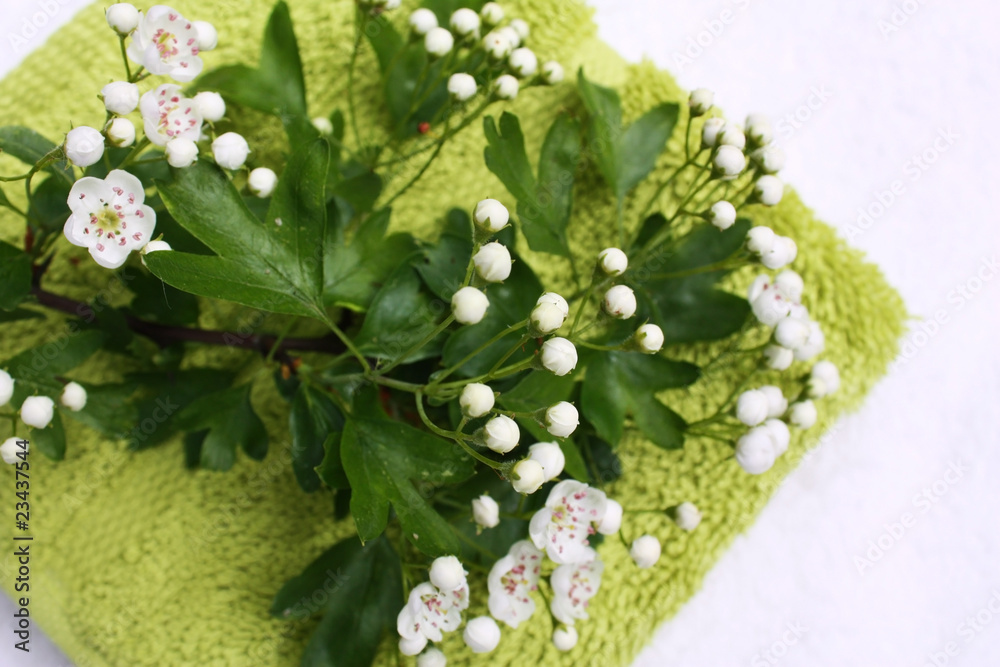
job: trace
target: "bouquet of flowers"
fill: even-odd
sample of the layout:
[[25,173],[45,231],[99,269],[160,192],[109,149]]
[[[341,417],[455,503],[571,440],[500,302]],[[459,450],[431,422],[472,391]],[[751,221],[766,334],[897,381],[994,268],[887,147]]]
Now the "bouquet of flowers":
[[[330,494],[338,517],[352,517],[358,534],[335,544],[276,592],[271,613],[290,620],[325,613],[305,651],[305,665],[370,664],[387,634],[422,667],[445,665],[445,655],[432,645],[457,630],[473,653],[491,653],[501,641],[501,624],[551,623],[552,641],[560,651],[573,651],[602,578],[601,543],[621,539],[639,570],[656,566],[666,534],[637,534],[628,519],[638,513],[662,513],[681,531],[697,530],[702,515],[692,502],[657,508],[624,507],[603,489],[621,474],[617,451],[632,432],[665,449],[678,449],[695,437],[731,453],[726,463],[759,476],[789,448],[790,428],[809,429],[840,379],[836,365],[822,359],[825,335],[802,301],[803,279],[790,268],[799,252],[796,242],[752,221],[756,212],[781,202],[783,156],[767,118],[752,114],[742,126],[715,115],[711,91],[695,90],[686,108],[660,103],[626,124],[618,92],[535,55],[529,25],[493,1],[463,8],[429,0],[405,19],[392,16],[399,0],[357,0],[347,96],[328,117],[310,114],[295,31],[286,4],[275,5],[263,37],[259,64],[205,69],[220,38],[213,26],[165,6],[107,8],[108,37],[120,40],[123,67],[99,93],[107,113],[103,127],[74,126],[58,146],[27,127],[0,127],[0,149],[26,163],[26,173],[0,176],[0,204],[24,219],[23,244],[0,243],[0,324],[39,317],[39,308],[65,313],[67,334],[59,344],[30,349],[0,363],[0,400],[12,430],[0,449],[5,462],[28,469],[28,450],[62,460],[68,447],[64,416],[141,450],[182,434],[184,465],[226,471],[241,456],[264,459],[270,439],[254,399],[265,384],[284,401],[294,474],[303,492]],[[426,210],[439,231],[435,239],[419,238],[392,215],[394,202],[420,182],[452,137],[475,125],[486,134],[485,164],[511,195],[486,192],[464,210]],[[57,263],[80,262],[79,246],[134,296],[126,306],[111,307],[106,294],[82,303],[45,289],[45,273]],[[558,113],[540,146],[528,146],[519,118],[504,108],[527,88],[574,85],[581,107]],[[594,253],[574,242],[574,192],[598,186],[615,202],[614,245]],[[748,369],[736,390],[703,415],[680,415],[667,396],[734,366]],[[365,49],[377,57],[384,106],[378,118],[361,118],[355,103],[356,61]],[[101,384],[67,376],[94,357],[135,367],[121,382]],[[282,151],[257,150],[237,129],[271,117],[284,128]],[[199,349],[220,345],[241,351],[240,363],[222,369],[204,362]],[[724,287],[735,271],[759,271],[746,296]],[[795,392],[764,383],[764,372],[788,373]],[[536,272],[540,260],[559,266],[557,281],[546,285]],[[670,168],[647,199],[635,193],[666,164]],[[228,330],[204,327],[209,314],[240,325]],[[470,601],[489,611],[469,619]]]

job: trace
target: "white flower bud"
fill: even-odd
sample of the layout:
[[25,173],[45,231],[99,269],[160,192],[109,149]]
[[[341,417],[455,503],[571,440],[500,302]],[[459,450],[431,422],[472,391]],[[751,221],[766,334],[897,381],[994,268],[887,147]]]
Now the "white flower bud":
[[821,398],[833,394],[839,389],[841,381],[838,368],[832,362],[826,361],[821,361],[813,366],[808,384],[809,395],[814,398]]
[[171,246],[166,242],[161,240],[155,240],[147,243],[140,252],[140,259],[144,266],[146,266],[145,256],[151,253],[161,251],[168,251],[172,250]]
[[212,150],[217,164],[227,169],[234,170],[242,168],[250,152],[249,145],[243,136],[234,132],[228,132],[215,139],[212,144]]
[[728,145],[723,145],[717,149],[713,162],[716,169],[724,179],[731,179],[735,178],[742,173],[746,165],[746,158],[740,149],[734,146]]
[[491,450],[500,454],[505,454],[517,447],[520,435],[518,426],[514,420],[504,415],[499,415],[488,421],[483,429],[486,446]]
[[437,17],[432,10],[425,8],[420,8],[411,13],[409,20],[409,24],[413,32],[419,36],[424,36],[432,30],[439,27]]
[[610,288],[605,294],[603,302],[603,306],[606,313],[617,319],[628,319],[635,315],[637,307],[636,297],[632,289],[625,285],[617,285]]
[[780,147],[774,144],[770,144],[752,152],[751,157],[761,168],[764,171],[768,173],[776,173],[783,169],[787,160],[784,150]]
[[495,393],[489,386],[479,383],[470,383],[464,387],[460,396],[459,402],[463,415],[472,419],[481,417],[487,414],[493,409],[495,402]]
[[711,207],[710,223],[721,230],[725,230],[733,226],[737,217],[737,212],[733,204],[727,201],[719,201]]
[[29,446],[26,444],[23,449],[18,443],[18,437],[11,437],[4,441],[0,448],[0,456],[5,464],[13,465],[19,461],[18,453],[28,451]]
[[804,400],[793,404],[789,411],[789,419],[792,424],[804,430],[814,426],[818,418],[816,406],[812,400]]
[[788,317],[780,321],[775,330],[775,341],[783,347],[793,350],[797,349],[805,345],[808,340],[810,333],[809,323],[800,319]]
[[435,559],[432,563],[429,574],[430,582],[442,592],[449,593],[462,586],[466,583],[467,573],[458,558],[454,556],[443,556]]
[[577,366],[578,356],[575,346],[568,339],[557,337],[547,340],[542,345],[540,357],[542,366],[558,376],[564,376],[571,372]]
[[503,204],[494,199],[484,199],[477,204],[474,214],[474,221],[482,228],[495,232],[499,231],[506,227],[509,221],[509,211]]
[[539,334],[546,335],[553,333],[562,327],[567,316],[558,305],[551,303],[545,302],[537,305],[532,311],[529,318],[530,324],[533,330]]
[[186,168],[191,166],[197,161],[198,155],[198,145],[193,141],[186,138],[175,138],[167,142],[165,149],[166,158],[169,165],[176,168]]
[[749,230],[747,236],[747,246],[750,251],[755,253],[762,254],[770,250],[774,245],[775,240],[777,236],[771,228],[763,226],[756,226]]
[[785,270],[778,274],[774,281],[774,287],[787,298],[794,302],[800,302],[804,289],[804,282],[801,276],[796,272],[792,270]]
[[416,667],[446,667],[447,661],[445,654],[437,648],[429,648],[418,656],[416,662]]
[[136,132],[135,127],[132,122],[125,118],[118,117],[111,120],[105,131],[109,143],[114,147],[123,148],[131,146],[134,142],[136,137]]
[[764,351],[764,355],[767,359],[768,367],[774,370],[784,371],[790,367],[794,359],[794,354],[792,350],[776,345],[770,345]]
[[565,465],[565,456],[560,446],[554,442],[547,442],[543,443],[537,443],[529,447],[529,459],[541,465],[544,476],[544,481],[548,482],[556,478],[563,472]]
[[451,300],[453,316],[460,324],[473,325],[479,323],[483,318],[489,306],[488,297],[481,291],[472,287],[464,287],[455,292]]
[[11,375],[0,368],[0,406],[6,405],[10,400],[13,394],[15,382]]
[[563,67],[559,62],[553,61],[548,61],[542,65],[541,74],[543,81],[551,86],[562,82],[565,77],[565,72]]
[[328,117],[316,117],[311,120],[312,125],[321,135],[328,136],[333,134],[334,130],[332,122]]
[[140,14],[138,9],[133,5],[129,3],[118,3],[110,6],[106,12],[106,18],[108,25],[120,35],[124,36],[129,34],[137,28],[140,20]]
[[719,135],[718,140],[718,144],[732,146],[743,151],[746,146],[746,138],[742,129],[737,125],[731,123],[727,123]]
[[399,640],[398,647],[401,654],[407,656],[414,656],[419,654],[426,646],[428,641],[425,635],[421,634],[417,634],[413,639],[402,638]]
[[494,92],[497,98],[504,100],[515,100],[519,91],[519,84],[518,79],[510,75],[506,74],[500,76],[494,83]]
[[100,160],[104,153],[104,136],[96,129],[86,126],[79,126],[67,132],[64,149],[67,158],[73,165],[83,168],[94,164]]
[[689,107],[692,117],[696,117],[704,115],[712,106],[714,102],[714,92],[705,88],[700,88],[691,92],[689,99]]
[[774,206],[781,202],[783,195],[784,185],[780,179],[772,175],[766,175],[759,178],[754,185],[754,192],[760,203],[766,206]]
[[546,292],[536,301],[536,305],[540,305],[543,303],[550,303],[557,306],[560,310],[565,318],[569,316],[569,305],[565,298],[558,294],[553,292]]
[[482,42],[489,58],[496,62],[502,61],[508,57],[515,47],[511,42],[507,35],[502,30],[498,31],[493,31],[486,35]]
[[755,145],[762,146],[771,142],[773,138],[773,129],[769,118],[763,114],[755,113],[747,116],[745,123],[745,128],[746,134]]
[[736,407],[736,416],[739,421],[749,426],[755,426],[764,422],[767,418],[769,410],[769,404],[767,395],[757,389],[746,391],[740,395]]
[[481,654],[491,652],[498,646],[501,636],[501,631],[495,620],[487,616],[482,616],[471,620],[467,623],[463,633],[463,640],[473,653]]
[[624,509],[618,501],[608,498],[606,502],[606,509],[605,513],[595,527],[597,532],[604,535],[612,535],[619,532],[623,519]]
[[773,441],[767,429],[760,426],[752,429],[738,440],[735,450],[735,457],[737,462],[747,473],[757,475],[764,473],[772,467],[776,458]]
[[199,51],[210,51],[216,49],[218,42],[218,36],[216,28],[212,24],[205,21],[194,21],[193,26],[196,32],[196,43]]
[[77,412],[84,408],[87,402],[87,392],[81,385],[75,382],[69,382],[65,387],[60,399],[61,404],[72,411]]
[[[226,105],[222,96],[218,92],[204,91],[194,95],[193,101],[205,121],[214,123],[219,121],[226,115]],[[330,131],[332,133],[332,125]]]
[[767,417],[772,418],[779,417],[785,413],[788,407],[788,402],[784,395],[779,387],[771,385],[766,385],[758,388],[758,391],[762,392],[767,398],[768,404],[768,408]]
[[135,110],[139,102],[139,90],[137,84],[121,81],[110,83],[103,87],[101,91],[105,106],[109,112],[121,115],[125,115],[130,113]]
[[532,76],[537,72],[538,66],[538,61],[537,57],[533,51],[524,47],[513,50],[510,56],[508,63],[511,70],[514,74],[520,78],[528,78]]
[[633,541],[630,551],[630,555],[633,560],[640,569],[647,569],[653,567],[657,562],[661,556],[662,548],[660,542],[653,535],[644,535]]
[[512,487],[518,493],[528,495],[535,493],[545,482],[545,472],[543,467],[538,461],[531,459],[525,459],[516,463],[512,470]]
[[792,305],[789,301],[783,298],[772,290],[761,294],[761,295],[751,303],[752,311],[759,321],[767,326],[774,326],[789,315]]
[[782,455],[787,451],[790,440],[790,432],[785,422],[779,419],[772,418],[767,420],[761,428],[765,429],[772,441],[774,451],[776,458]]
[[674,509],[674,520],[677,526],[684,530],[689,532],[695,530],[701,522],[702,515],[699,509],[691,502],[683,502]]
[[440,58],[449,53],[454,46],[454,36],[446,29],[438,27],[428,31],[425,37],[425,48],[430,55]]
[[622,250],[613,247],[604,249],[600,254],[598,260],[598,266],[604,273],[610,276],[617,276],[622,274],[628,269],[628,258]]
[[472,98],[477,93],[477,84],[473,76],[466,73],[456,73],[449,78],[448,87],[448,91],[453,100],[460,102],[466,101]]
[[483,528],[491,528],[496,527],[499,523],[499,504],[491,497],[485,494],[472,501],[472,512],[473,518],[477,525]]
[[480,16],[483,22],[491,26],[497,25],[505,18],[505,13],[501,5],[496,2],[487,2],[482,8],[480,12]]
[[508,42],[511,50],[515,49],[521,46],[522,40],[518,32],[508,25],[497,30]]
[[272,194],[277,184],[277,176],[273,170],[265,167],[259,167],[251,171],[248,177],[247,184],[250,191],[254,196],[261,198],[267,198]]
[[462,37],[473,35],[478,33],[480,26],[480,17],[474,10],[467,8],[462,8],[455,11],[450,18],[450,27],[456,34]]
[[579,412],[570,402],[562,401],[551,406],[547,409],[545,417],[545,425],[546,429],[551,435],[562,438],[569,437],[575,431],[579,424]]
[[54,402],[49,398],[45,396],[34,396],[26,398],[21,407],[20,414],[21,420],[27,425],[38,429],[42,429],[48,426],[53,417],[54,411]]
[[645,324],[640,326],[634,335],[634,339],[640,351],[647,354],[653,354],[657,353],[661,350],[664,343],[664,335],[662,329],[658,326],[654,324]]
[[795,359],[801,361],[807,361],[813,358],[825,350],[825,336],[819,324],[813,320],[808,323],[809,329],[809,337],[805,344],[793,350]]
[[474,265],[478,274],[484,281],[492,283],[501,282],[509,278],[512,268],[512,261],[510,253],[506,247],[498,242],[491,242],[482,246],[473,258]]
[[530,35],[530,29],[528,24],[521,18],[511,20],[509,27],[516,32],[522,42],[528,39]]
[[702,134],[702,144],[704,148],[713,148],[717,145],[720,132],[722,131],[726,124],[724,119],[720,118],[709,118],[704,122]]
[[797,244],[790,238],[781,236],[777,236],[774,241],[773,245],[767,250],[761,253],[761,261],[764,266],[770,269],[775,270],[780,269],[793,262],[797,255]]
[[572,650],[577,645],[579,637],[578,632],[573,626],[564,626],[556,629],[553,633],[552,640],[555,647],[562,652],[567,652]]

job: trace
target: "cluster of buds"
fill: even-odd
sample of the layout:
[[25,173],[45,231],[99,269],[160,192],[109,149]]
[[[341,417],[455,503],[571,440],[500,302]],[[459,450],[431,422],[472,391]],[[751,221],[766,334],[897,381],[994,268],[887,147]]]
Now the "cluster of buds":
[[[42,395],[27,396],[22,402],[19,412],[20,420],[27,426],[40,430],[48,427],[54,418],[56,405],[52,398]],[[88,396],[85,388],[78,383],[70,381],[64,385],[59,401],[64,408],[77,412],[85,408]],[[5,370],[0,369],[0,407],[7,405],[14,396],[16,380]],[[24,451],[18,443],[19,439],[11,436],[0,447],[0,453],[5,463],[12,464],[17,461],[17,453]]]

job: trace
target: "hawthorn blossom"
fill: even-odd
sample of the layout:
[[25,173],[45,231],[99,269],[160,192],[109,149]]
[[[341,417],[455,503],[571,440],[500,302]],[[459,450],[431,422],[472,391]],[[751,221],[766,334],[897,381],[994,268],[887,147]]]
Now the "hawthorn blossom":
[[155,211],[144,203],[144,189],[138,178],[123,170],[112,170],[104,180],[86,176],[75,183],[68,198],[68,204],[72,213],[64,225],[64,234],[71,244],[87,248],[97,263],[106,268],[115,269],[123,265],[131,251],[142,249],[152,237],[156,219]]
[[596,559],[596,553],[591,553],[591,559],[586,562],[560,565],[553,573],[550,580],[553,592],[553,597],[550,607],[553,616],[561,622],[572,627],[577,619],[585,620],[589,618],[587,607],[600,588],[604,565],[602,561]]
[[427,640],[437,642],[441,641],[445,632],[451,632],[457,629],[461,623],[462,617],[461,612],[468,608],[469,601],[467,582],[450,592],[442,592],[430,582],[425,582],[416,586],[411,592],[406,605],[397,615],[397,631],[402,639],[411,641]]
[[190,82],[200,74],[204,65],[199,55],[199,32],[194,23],[186,19],[175,9],[160,4],[150,8],[144,15],[140,13],[139,25],[133,34],[132,41],[127,50],[129,58],[155,75],[167,75],[181,83]]
[[545,550],[551,560],[558,564],[580,563],[592,560],[596,554],[589,546],[589,537],[596,532],[595,527],[603,519],[607,509],[607,499],[605,493],[575,480],[565,480],[553,487],[544,507],[534,514],[529,525],[529,534],[536,547]]
[[496,619],[516,629],[520,623],[530,618],[535,613],[536,605],[530,594],[537,590],[544,554],[528,540],[522,540],[512,545],[507,555],[496,562],[490,572],[488,579],[489,598],[488,603],[490,614]]
[[171,139],[182,138],[197,142],[201,135],[203,117],[199,105],[184,96],[179,85],[174,84],[164,84],[144,94],[140,100],[139,106],[146,136],[154,145],[165,146]]

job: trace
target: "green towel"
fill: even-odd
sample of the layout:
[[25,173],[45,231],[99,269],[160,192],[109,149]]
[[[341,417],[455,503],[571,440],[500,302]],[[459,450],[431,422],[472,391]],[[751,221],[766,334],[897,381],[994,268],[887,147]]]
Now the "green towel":
[[[184,470],[180,439],[136,455],[69,420],[66,461],[56,464],[37,454],[31,457],[32,561],[32,617],[78,665],[241,665],[296,666],[315,620],[287,623],[268,617],[269,601],[281,585],[332,543],[352,533],[350,522],[333,522],[329,494],[302,494],[291,472],[284,408],[263,381],[254,398],[272,434],[272,451],[262,464],[243,459],[228,474]],[[700,528],[688,535],[655,514],[629,518],[624,529],[632,536],[649,531],[665,540],[664,556],[654,569],[637,571],[619,540],[607,539],[600,551],[608,566],[589,621],[578,623],[580,644],[572,653],[559,654],[550,643],[551,626],[544,609],[516,632],[506,628],[500,647],[487,658],[473,658],[455,632],[444,646],[450,664],[624,665],[630,662],[660,624],[678,611],[736,535],[746,529],[780,482],[842,413],[857,407],[896,354],[906,315],[902,301],[875,266],[867,263],[792,194],[754,220],[796,239],[801,252],[793,266],[806,280],[804,302],[827,333],[826,358],[840,366],[844,386],[835,396],[819,402],[820,424],[804,434],[795,430],[790,450],[767,475],[745,475],[722,443],[694,439],[683,451],[667,452],[633,439],[621,445],[624,477],[608,491],[627,507],[666,507],[689,499],[705,514]],[[27,124],[58,142],[73,122],[99,124],[104,115],[96,92],[122,70],[116,42],[103,21],[103,3],[95,3],[67,24],[0,84],[0,125]],[[542,57],[559,59],[571,74],[584,65],[589,79],[620,89],[629,120],[660,101],[682,101],[686,96],[669,75],[646,63],[631,66],[598,39],[589,8],[574,0],[506,0],[508,15],[525,17],[533,27],[532,46]],[[484,165],[482,127],[474,124],[448,145],[423,182],[396,205],[393,223],[429,237],[449,206],[468,208],[487,195],[514,201]],[[352,45],[351,1],[290,0],[291,10],[302,51],[313,116],[346,106],[346,65]],[[186,17],[214,22],[220,34],[220,48],[205,55],[208,67],[255,60],[272,0],[182,0],[173,3]],[[571,235],[575,250],[586,253],[612,243],[615,235],[612,197],[595,181],[580,188]],[[64,243],[45,283],[49,290],[86,300],[109,286],[117,304],[126,298],[82,251]],[[572,85],[523,92],[511,109],[520,116],[533,156],[556,111],[580,108]],[[669,398],[684,416],[695,420],[715,407],[735,386],[731,368]],[[4,325],[0,359],[56,336],[59,317]],[[280,126],[263,122],[248,132],[252,145],[265,157],[280,151]],[[79,378],[113,381],[124,368],[111,356],[99,356],[74,374]],[[365,55],[361,109],[374,110],[378,97],[374,60]],[[529,262],[554,286],[565,284],[565,265],[527,253]],[[13,470],[3,467],[3,531],[13,525]],[[196,354],[202,362],[230,366],[246,358],[233,351],[213,349]],[[0,238],[16,243],[22,235],[19,219],[0,213]],[[474,580],[472,614],[483,612],[487,595],[483,580]],[[16,563],[5,548],[0,575],[10,590]],[[226,321],[233,311],[206,307],[204,326]],[[755,274],[743,271],[730,278],[733,290],[743,290]],[[394,642],[386,642],[378,664],[396,664]],[[18,173],[24,166],[0,156],[0,174]],[[683,349],[681,356],[706,361],[706,350]],[[405,22],[411,2],[391,18]],[[67,257],[84,259],[74,267]]]

